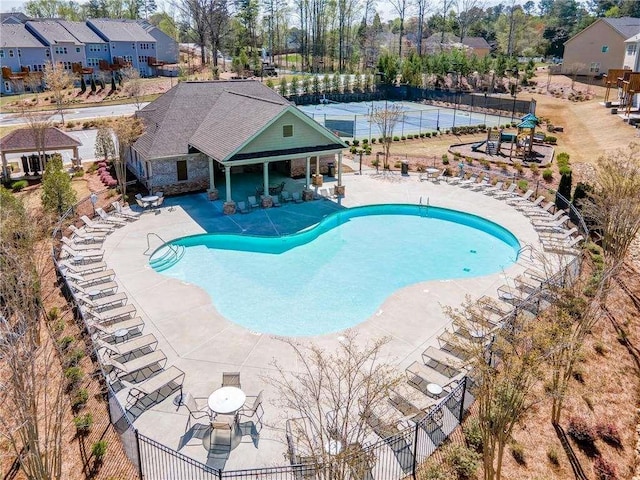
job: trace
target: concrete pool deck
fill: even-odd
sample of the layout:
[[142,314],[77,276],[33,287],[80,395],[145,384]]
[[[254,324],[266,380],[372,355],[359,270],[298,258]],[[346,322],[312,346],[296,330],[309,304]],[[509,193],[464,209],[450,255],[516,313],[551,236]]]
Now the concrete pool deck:
[[[291,348],[275,337],[250,331],[227,320],[216,311],[207,293],[200,288],[163,275],[148,267],[149,255],[163,243],[154,233],[166,241],[179,237],[211,231],[253,231],[252,224],[262,234],[287,233],[295,225],[316,223],[319,218],[341,208],[380,203],[421,203],[473,213],[493,221],[510,230],[521,243],[542,251],[541,243],[528,218],[502,201],[446,183],[419,182],[417,174],[407,175],[366,173],[345,175],[346,197],[340,200],[320,200],[307,204],[286,204],[282,208],[223,217],[215,203],[196,202],[186,209],[180,206],[181,198],[168,199],[163,210],[143,213],[141,219],[115,231],[106,239],[104,260],[116,273],[116,280],[145,323],[144,334],[154,333],[159,342],[158,347],[167,356],[168,362],[186,372],[184,391],[205,398],[221,386],[222,371],[237,371],[241,373],[242,389],[250,396],[264,390],[264,426],[258,436],[247,434],[228,458],[208,454],[201,441],[194,437],[185,447],[181,443],[188,417],[186,407],[176,410],[172,396],[142,413],[134,423],[141,433],[208,465],[228,470],[283,465],[287,463],[284,430],[285,414],[273,404],[278,395],[263,379],[274,368],[270,364],[274,358],[292,370],[296,368],[295,357]],[[500,273],[462,280],[445,280],[419,283],[397,291],[384,301],[375,314],[353,328],[361,341],[386,336],[391,339],[384,349],[385,356],[403,372],[428,346],[437,345],[436,337],[451,323],[442,310],[443,305],[460,306],[467,295],[476,298],[485,295],[497,297],[496,289],[521,273],[532,264],[522,259]],[[327,349],[333,349],[338,345],[340,332],[326,335],[300,338],[301,343],[313,342]],[[393,246],[388,246],[375,261],[393,261]],[[249,301],[252,292],[238,291],[238,301]],[[124,406],[126,390],[118,394]],[[210,209],[211,222],[203,221]],[[315,217],[304,210],[313,210]]]

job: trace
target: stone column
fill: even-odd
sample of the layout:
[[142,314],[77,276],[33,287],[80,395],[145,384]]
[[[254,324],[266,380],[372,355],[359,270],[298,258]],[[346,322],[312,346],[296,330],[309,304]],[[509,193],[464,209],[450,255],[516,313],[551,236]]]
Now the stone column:
[[215,179],[214,181],[215,174],[214,165],[214,161],[212,157],[208,157],[209,167],[209,188],[207,192],[208,194],[209,200],[213,201],[219,199],[219,192],[217,188],[215,188]]
[[309,189],[310,187],[311,182],[310,179],[310,158],[308,155],[306,158],[306,188]]
[[263,190],[264,190],[263,194],[266,196],[270,195],[269,194],[269,174],[268,172],[269,162],[263,162]]
[[2,165],[2,173],[6,181],[9,181],[10,177],[6,156],[6,152],[1,152],[0,155],[1,155]]
[[229,166],[225,166],[225,171],[226,193],[226,201],[227,203],[232,202],[231,187],[231,167]]
[[337,166],[338,170],[338,178],[337,185],[335,188],[335,195],[340,196],[344,196],[345,192],[345,187],[342,183],[342,165],[343,153],[339,151],[338,156]]
[[74,158],[78,159],[79,158],[78,147],[73,147],[73,154]]

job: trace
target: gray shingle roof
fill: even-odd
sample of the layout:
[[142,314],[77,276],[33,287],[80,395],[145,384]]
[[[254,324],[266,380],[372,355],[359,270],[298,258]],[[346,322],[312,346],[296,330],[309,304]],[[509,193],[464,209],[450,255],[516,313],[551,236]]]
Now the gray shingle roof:
[[46,46],[41,42],[27,30],[24,24],[0,24],[0,46],[3,48],[22,48],[39,47],[43,48]]
[[30,19],[24,13],[20,12],[4,12],[0,14],[0,23],[23,23]]
[[[213,81],[211,82],[181,82],[156,100],[139,111],[138,115],[144,122],[146,127],[145,132],[134,144],[135,149],[145,158],[154,158],[187,154],[189,141],[206,119],[209,124],[215,124],[214,112],[218,111],[217,101],[224,92],[233,92],[289,106],[287,101],[271,89],[255,81]],[[235,116],[240,111],[237,107],[233,113],[225,112],[225,117],[229,123],[236,125]],[[260,105],[272,103],[253,100]],[[201,135],[198,135],[197,141],[203,143]],[[256,111],[252,115],[260,118]],[[233,119],[228,118],[233,114]]]
[[[7,152],[15,150],[36,149],[36,141],[34,137],[34,131],[30,128],[22,128],[13,131],[0,139],[0,148]],[[77,146],[81,146],[83,144],[75,138],[54,127],[49,127],[45,130],[44,143],[47,150],[54,150],[57,148],[65,148]]]
[[86,44],[90,43],[97,44],[106,42],[103,39],[83,22],[69,21],[64,20],[60,20],[57,22],[61,25],[69,32],[79,41]]
[[156,40],[150,35],[135,21],[121,20],[90,19],[86,22],[91,25],[98,31],[109,41],[136,42],[153,42]]
[[76,45],[82,45],[82,42],[78,41],[71,33],[55,20],[45,20],[41,21],[30,21],[26,24],[29,29],[40,35],[44,41],[53,46],[54,45],[64,43],[70,43]]
[[609,24],[622,36],[626,39],[639,33],[640,33],[640,18],[630,17],[622,17],[618,18],[602,18],[602,20]]
[[488,42],[482,37],[465,37],[462,41],[463,44],[469,47],[474,48],[490,48],[490,46]]

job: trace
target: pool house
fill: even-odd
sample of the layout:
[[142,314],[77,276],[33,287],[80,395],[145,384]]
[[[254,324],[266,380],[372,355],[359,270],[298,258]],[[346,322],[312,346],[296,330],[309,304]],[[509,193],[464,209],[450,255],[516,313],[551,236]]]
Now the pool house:
[[312,175],[319,175],[313,179],[313,186],[321,182],[320,174],[329,172],[334,161],[337,172],[336,194],[344,195],[342,180],[342,151],[347,145],[329,130],[302,113],[292,104],[271,89],[256,81],[211,81],[207,82],[182,82],[137,113],[145,125],[145,133],[133,144],[128,161],[129,168],[151,192],[162,191],[168,195],[207,190],[210,200],[223,199],[225,213],[234,213],[237,201],[246,200],[246,195],[255,195],[265,208],[272,205],[272,196],[280,193],[284,184],[283,179],[304,179],[301,194],[302,199],[311,199]]

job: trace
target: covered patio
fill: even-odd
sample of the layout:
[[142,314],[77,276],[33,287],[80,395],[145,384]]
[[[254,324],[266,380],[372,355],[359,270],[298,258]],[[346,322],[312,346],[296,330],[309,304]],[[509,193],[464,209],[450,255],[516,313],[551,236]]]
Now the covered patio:
[[72,150],[74,162],[79,161],[78,148],[82,143],[75,138],[54,127],[45,127],[43,128],[25,128],[17,129],[0,139],[0,153],[2,160],[2,177],[7,180],[11,178],[11,172],[9,168],[9,161],[7,155],[16,154],[23,154],[17,163],[19,171],[25,176],[38,176],[43,174],[48,157],[47,152],[58,152],[62,150]]

